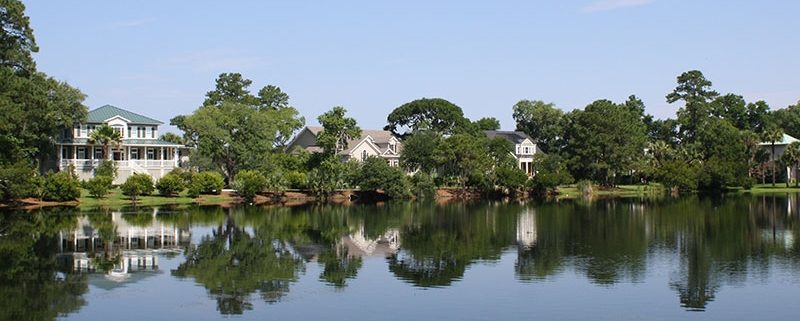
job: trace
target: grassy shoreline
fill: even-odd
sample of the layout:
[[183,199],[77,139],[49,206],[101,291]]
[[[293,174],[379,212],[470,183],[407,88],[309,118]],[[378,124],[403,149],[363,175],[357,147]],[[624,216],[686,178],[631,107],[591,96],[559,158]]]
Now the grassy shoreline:
[[[96,198],[90,195],[87,190],[82,189],[81,197],[77,201],[63,202],[49,202],[29,199],[21,202],[21,206],[11,206],[3,203],[0,208],[37,208],[55,206],[73,206],[79,208],[96,208],[100,207],[115,208],[130,206],[167,206],[196,205],[210,205],[229,206],[242,203],[242,199],[234,194],[227,192],[217,195],[202,195],[196,198],[189,197],[185,191],[174,197],[166,197],[158,195],[142,196],[135,203],[129,197],[122,195],[121,189],[114,189],[104,198]],[[666,195],[666,190],[659,184],[649,184],[647,185],[621,185],[611,188],[599,188],[595,185],[591,197],[650,197]],[[778,184],[774,187],[770,184],[758,184],[747,190],[740,187],[729,189],[728,193],[757,195],[770,194],[800,193],[800,187],[787,187],[783,184]],[[557,187],[558,199],[569,199],[582,197],[581,193],[575,184]],[[260,204],[271,203],[267,197],[259,197],[255,203]]]

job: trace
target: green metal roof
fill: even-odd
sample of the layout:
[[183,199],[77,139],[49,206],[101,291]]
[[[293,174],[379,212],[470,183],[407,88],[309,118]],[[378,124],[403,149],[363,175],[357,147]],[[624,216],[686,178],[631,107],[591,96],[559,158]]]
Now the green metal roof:
[[134,124],[157,125],[163,124],[163,122],[135,113],[110,105],[105,105],[89,112],[88,117],[88,123],[101,123],[113,117],[118,116],[125,118]]

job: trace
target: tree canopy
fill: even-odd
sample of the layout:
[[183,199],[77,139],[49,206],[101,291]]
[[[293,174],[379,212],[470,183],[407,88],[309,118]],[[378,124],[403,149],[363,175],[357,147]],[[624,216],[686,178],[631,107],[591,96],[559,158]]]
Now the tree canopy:
[[442,134],[453,134],[467,129],[470,124],[469,120],[465,118],[462,109],[458,106],[444,99],[438,98],[422,98],[402,105],[393,110],[387,118],[387,124],[384,129],[392,132],[392,133],[401,137],[406,137],[412,132],[418,130],[430,130]]
[[560,146],[559,141],[563,134],[563,127],[562,120],[564,113],[553,104],[535,100],[522,100],[513,106],[513,117],[516,122],[516,129],[524,132],[532,138],[544,152],[550,152],[557,151]]

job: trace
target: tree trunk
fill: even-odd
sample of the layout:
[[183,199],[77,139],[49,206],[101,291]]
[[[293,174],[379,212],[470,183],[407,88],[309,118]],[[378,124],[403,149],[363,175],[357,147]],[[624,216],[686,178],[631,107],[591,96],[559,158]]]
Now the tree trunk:
[[771,147],[771,151],[772,167],[772,187],[775,187],[775,145],[773,140]]

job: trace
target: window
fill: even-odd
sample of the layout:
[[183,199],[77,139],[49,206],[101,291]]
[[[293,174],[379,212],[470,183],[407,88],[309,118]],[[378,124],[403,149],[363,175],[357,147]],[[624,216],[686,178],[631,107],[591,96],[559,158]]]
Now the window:
[[361,160],[364,161],[369,157],[369,155],[367,151],[365,150],[363,150],[361,154]]
[[156,128],[154,127],[150,127],[151,133],[151,138],[155,138],[156,132]]
[[94,159],[103,159],[103,148],[98,147],[94,149]]
[[139,154],[139,149],[137,148],[132,148],[130,154],[131,152],[130,159],[134,160],[138,160],[140,159]]
[[527,155],[530,154],[530,147],[524,147],[523,150],[523,154]]
[[78,147],[77,152],[77,159],[86,159],[86,151],[84,147]]
[[129,125],[129,127],[127,127],[127,137],[129,138],[131,137],[131,133],[132,129]]
[[147,148],[147,159],[150,160],[155,160],[155,150],[152,148]]
[[390,143],[389,146],[389,150],[393,152],[396,152],[396,144],[394,143]]
[[122,138],[123,136],[124,138],[124,128],[121,126],[116,125],[114,126],[113,127],[114,131],[118,132]]

